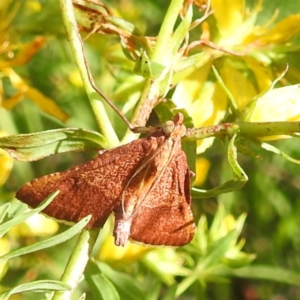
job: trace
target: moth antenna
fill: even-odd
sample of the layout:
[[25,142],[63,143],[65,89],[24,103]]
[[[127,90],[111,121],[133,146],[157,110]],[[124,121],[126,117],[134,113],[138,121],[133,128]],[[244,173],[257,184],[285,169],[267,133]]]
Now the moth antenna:
[[110,99],[106,97],[102,91],[97,87],[92,76],[87,60],[86,56],[83,42],[81,37],[79,33],[78,32],[78,37],[81,45],[84,61],[89,81],[94,90],[104,99],[119,116],[126,124],[131,131],[134,132],[135,132],[135,128],[128,120],[119,110]]
[[[184,131],[186,130],[184,125],[183,124],[184,115],[180,113],[178,113],[174,116],[173,120],[165,122],[162,128],[165,134],[170,135],[173,133],[178,136],[178,129],[182,131],[182,127],[184,127]],[[174,154],[174,151],[176,144],[181,142],[181,139],[176,139],[169,154],[168,160],[167,161],[159,172],[159,174],[155,180],[154,180],[146,194],[143,198],[135,207],[134,212],[131,216],[131,218],[135,215],[138,210],[138,209],[159,181],[165,170],[169,164]],[[156,156],[163,146],[167,141],[165,141],[153,154],[146,162],[145,165],[152,159]],[[122,204],[124,204],[124,201],[122,201]]]
[[159,152],[164,145],[166,141],[160,145],[154,152],[151,156],[146,159],[138,169],[137,167],[137,169],[131,177],[124,188],[123,192],[122,193],[121,199],[122,205],[122,209],[123,213],[125,213],[124,200],[124,194],[126,190],[135,176],[137,176],[149,163]]
[[134,213],[131,216],[131,218],[136,214],[139,208],[142,204],[153,189],[156,185],[165,171],[170,162],[172,158],[174,153],[175,143],[177,143],[180,141],[176,141],[173,145],[172,149],[170,152],[170,154],[167,161],[164,165],[164,166],[159,172],[159,174],[155,180],[154,180],[146,194],[143,198],[137,205],[134,209]]
[[[169,164],[173,156],[175,147],[175,143],[181,142],[178,140],[176,140],[172,147],[167,161],[159,172],[159,173],[156,179],[154,180],[146,194],[144,196],[138,203],[134,208],[134,213],[130,216],[129,220],[130,219],[136,214],[139,208],[156,185],[158,181],[159,181],[165,170]],[[126,189],[135,176],[143,169],[147,166],[150,161],[160,152],[162,147],[164,146],[167,141],[163,141],[165,142],[161,145],[159,147],[143,164],[142,166],[137,169],[137,170],[130,179],[126,185],[122,194],[121,203],[122,201],[122,210],[125,215],[124,198],[124,193]]]

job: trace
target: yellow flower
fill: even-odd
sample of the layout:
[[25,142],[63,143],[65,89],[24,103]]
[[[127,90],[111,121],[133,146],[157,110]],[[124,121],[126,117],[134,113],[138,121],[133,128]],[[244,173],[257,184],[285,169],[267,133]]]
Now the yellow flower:
[[247,79],[243,73],[243,72],[235,68],[233,63],[230,62],[230,60],[226,59],[222,67],[219,71],[225,85],[229,89],[235,100],[238,108],[240,110],[244,108],[250,100],[254,98],[257,92],[254,86],[254,83]]
[[[172,98],[173,102],[175,103],[177,108],[182,108],[186,109],[193,120],[195,127],[199,127],[211,125],[218,123],[222,120],[226,112],[227,104],[226,96],[224,92],[217,83],[207,81],[210,68],[210,64],[206,64],[206,65],[198,69],[184,79],[180,81],[176,88]],[[204,152],[209,147],[210,147],[214,139],[212,137],[198,142],[197,143],[197,154]]]
[[36,214],[29,218],[21,224],[16,226],[12,228],[10,232],[15,234],[19,236],[36,236],[45,237],[54,235],[58,231],[59,227],[59,226],[56,220],[52,219],[49,218],[40,214]]
[[[212,10],[214,11],[214,18],[216,19],[216,23],[220,33],[224,41],[232,38],[233,34],[236,34],[239,27],[240,29],[244,22],[245,11],[245,4],[243,0],[234,0],[229,2],[221,0],[212,0],[211,3]],[[236,39],[236,36],[233,37]]]
[[135,244],[128,242],[125,247],[121,247],[115,246],[114,242],[114,238],[112,236],[108,236],[101,248],[101,249],[97,257],[100,261],[106,262],[116,267],[127,264],[130,264],[142,258],[145,254],[154,249],[148,246],[144,246]]
[[198,157],[196,160],[196,174],[193,183],[194,186],[201,186],[204,182],[207,176],[208,171],[210,167],[210,161],[205,158],[202,157]]
[[[10,174],[13,164],[13,158],[5,151],[1,149],[0,150],[0,186],[1,186],[5,183],[7,179]],[[1,131],[0,132],[0,136],[3,136],[8,135],[5,132]]]
[[[268,66],[286,52],[293,53],[293,46],[297,52],[293,39],[300,33],[300,27],[298,26],[300,19],[300,14],[290,15],[276,24],[276,14],[268,21],[263,25],[256,25],[258,14],[263,8],[263,1],[259,1],[251,12],[245,5],[245,1],[241,0],[236,0],[229,2],[218,0],[212,0],[211,5],[218,30],[217,34],[210,34],[211,38],[211,43],[225,55],[227,51],[232,54],[226,57],[218,67],[221,76],[224,82],[236,101],[238,109],[241,110],[258,94],[264,91],[270,87],[275,76],[272,71]],[[296,68],[291,66],[290,73],[295,78],[300,78],[300,72]]]
[[114,245],[114,239],[111,234],[113,229],[112,230],[113,225],[112,218],[109,218],[102,229],[100,237],[101,243],[101,247],[97,255],[96,254],[96,259],[106,262],[110,264],[115,267],[116,267],[132,263],[138,260],[151,250],[155,249],[148,246],[139,245],[128,242],[125,247],[119,247]]
[[281,121],[300,121],[300,86],[298,83],[297,85],[287,86],[289,87],[276,88],[256,98],[248,104],[245,108],[241,113],[241,120],[247,122],[258,122]]
[[[9,252],[11,247],[9,242],[5,237],[1,237],[3,238],[0,238],[0,256],[5,254]],[[7,268],[7,261],[4,261],[0,263],[0,280],[2,279],[6,272]]]

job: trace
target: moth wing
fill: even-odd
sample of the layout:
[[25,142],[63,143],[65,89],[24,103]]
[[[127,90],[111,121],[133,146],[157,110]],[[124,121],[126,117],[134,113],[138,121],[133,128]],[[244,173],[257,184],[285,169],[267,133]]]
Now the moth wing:
[[105,152],[89,162],[62,172],[55,173],[38,178],[26,184],[18,190],[16,197],[20,200],[26,203],[31,207],[35,208],[50,194],[57,190],[61,190],[58,196],[42,211],[47,215],[56,219],[71,222],[77,222],[84,217],[91,214],[92,218],[87,228],[102,227],[108,217],[116,205],[120,203],[120,196],[125,186],[131,175],[151,149],[150,142],[146,139],[139,139],[128,144]]
[[133,217],[130,235],[130,239],[147,244],[158,245],[181,246],[190,242],[194,235],[195,225],[191,208],[190,181],[190,172],[186,160],[185,154],[181,148],[166,168],[164,173],[148,196],[138,208]]

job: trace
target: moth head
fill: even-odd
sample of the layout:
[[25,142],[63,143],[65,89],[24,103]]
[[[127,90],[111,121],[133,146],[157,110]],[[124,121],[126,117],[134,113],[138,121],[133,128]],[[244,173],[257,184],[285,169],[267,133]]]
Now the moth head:
[[167,121],[164,123],[162,129],[163,127],[163,132],[168,135],[172,133],[174,131],[175,127],[175,123],[171,120]]
[[183,120],[184,120],[183,114],[179,113],[178,113],[174,116],[173,120],[170,120],[164,123],[162,128],[164,133],[172,137],[176,137],[180,136],[180,137],[184,136],[186,132],[186,128],[183,124]]

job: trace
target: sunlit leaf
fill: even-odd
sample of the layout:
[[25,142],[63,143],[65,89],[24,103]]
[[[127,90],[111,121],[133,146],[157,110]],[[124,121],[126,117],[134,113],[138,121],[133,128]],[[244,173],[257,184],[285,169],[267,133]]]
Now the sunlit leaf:
[[38,280],[40,281],[35,281],[27,283],[22,284],[18,286],[7,291],[1,293],[0,295],[0,299],[2,300],[6,300],[11,299],[10,297],[15,294],[21,293],[29,291],[35,291],[39,293],[40,293],[41,290],[48,291],[66,291],[70,289],[71,288],[67,285],[59,281],[51,280]]
[[17,249],[5,254],[0,257],[0,262],[4,260],[10,259],[34,252],[44,249],[52,247],[62,243],[70,239],[82,231],[85,226],[87,225],[91,218],[91,216],[88,216],[83,218],[77,223],[68,229],[61,233],[32,245]]
[[130,300],[139,299],[143,300],[145,298],[141,290],[138,285],[130,276],[123,273],[115,270],[103,263],[98,262],[98,263],[93,262],[89,262],[89,263],[86,269],[87,276],[91,276],[95,272],[95,268],[99,270],[96,271],[103,274],[107,279],[113,283],[120,295],[122,299],[126,299]]
[[79,151],[98,150],[106,145],[102,137],[99,133],[87,130],[74,128],[58,129],[35,133],[29,134],[22,134],[4,137],[0,138],[0,148],[4,149],[13,157],[21,161],[32,161],[40,159],[53,154],[62,153],[72,151]]
[[266,143],[262,143],[261,146],[264,149],[270,152],[281,155],[283,157],[289,161],[294,163],[296,164],[300,164],[300,160],[293,158],[282,151],[276,147],[270,144]]

